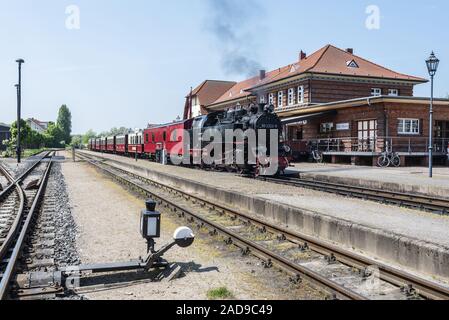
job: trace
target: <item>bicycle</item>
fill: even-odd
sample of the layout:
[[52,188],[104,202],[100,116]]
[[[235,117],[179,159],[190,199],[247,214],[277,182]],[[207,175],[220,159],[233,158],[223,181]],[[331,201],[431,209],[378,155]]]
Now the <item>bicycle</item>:
[[314,160],[318,163],[323,163],[324,160],[322,152],[321,152],[317,150],[313,150],[312,152],[312,156]]
[[380,157],[378,159],[377,163],[379,167],[391,167],[389,166],[400,167],[401,165],[401,161],[400,157],[397,153],[392,151],[392,148],[390,148],[388,142],[387,144],[386,151],[382,153]]

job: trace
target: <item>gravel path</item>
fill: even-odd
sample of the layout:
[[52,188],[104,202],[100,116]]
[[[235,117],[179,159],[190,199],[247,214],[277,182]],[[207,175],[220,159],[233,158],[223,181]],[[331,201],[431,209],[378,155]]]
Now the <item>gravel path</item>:
[[[312,289],[305,283],[298,287],[290,284],[286,275],[275,270],[264,270],[259,260],[251,257],[242,258],[239,252],[226,248],[220,243],[200,233],[193,246],[186,249],[175,248],[169,251],[165,257],[168,261],[179,263],[183,268],[184,276],[171,282],[156,282],[85,294],[88,299],[177,299],[181,300],[206,299],[208,290],[224,286],[228,288],[237,299],[323,299],[323,294]],[[87,164],[67,161],[61,166],[70,198],[70,204],[79,232],[77,246],[83,263],[93,263],[131,260],[145,254],[145,242],[139,235],[139,212],[144,206],[143,200],[139,199],[99,173]],[[162,236],[158,243],[160,245],[168,242],[174,230],[184,222],[168,217],[163,211]]]

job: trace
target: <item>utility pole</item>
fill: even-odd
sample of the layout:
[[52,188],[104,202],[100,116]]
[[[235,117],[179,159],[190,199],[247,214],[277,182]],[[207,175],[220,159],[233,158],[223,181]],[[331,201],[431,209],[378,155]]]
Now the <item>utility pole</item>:
[[17,161],[20,165],[21,161],[21,71],[22,65],[25,61],[23,59],[19,59],[15,61],[18,63],[18,84],[16,85],[17,91],[17,128],[18,132],[17,137]]

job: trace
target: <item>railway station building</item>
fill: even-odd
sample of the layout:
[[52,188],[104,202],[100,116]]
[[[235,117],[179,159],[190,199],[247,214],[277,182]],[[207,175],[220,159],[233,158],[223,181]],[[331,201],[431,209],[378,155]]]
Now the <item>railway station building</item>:
[[[253,103],[265,103],[272,104],[285,126],[286,139],[292,148],[294,157],[298,160],[308,158],[311,148],[321,150],[327,162],[375,165],[380,154],[385,151],[397,152],[400,156],[402,165],[424,165],[428,162],[429,114],[429,98],[414,97],[414,86],[425,83],[426,79],[405,74],[394,71],[355,55],[353,48],[344,50],[331,45],[327,45],[309,56],[301,51],[296,62],[269,72],[262,70],[257,76],[234,84],[211,103],[202,106],[202,113],[222,110],[246,108]],[[434,110],[434,137],[435,163],[446,164],[449,145],[449,99],[436,99]],[[192,105],[189,95],[186,100],[186,111]]]

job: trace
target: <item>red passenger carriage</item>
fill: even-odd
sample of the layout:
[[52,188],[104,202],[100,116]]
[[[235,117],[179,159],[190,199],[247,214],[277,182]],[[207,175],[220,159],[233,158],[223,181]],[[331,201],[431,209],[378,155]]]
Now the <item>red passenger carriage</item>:
[[127,154],[128,152],[128,135],[122,135],[120,136],[116,136],[115,139],[115,148],[116,153],[121,154]]
[[152,159],[160,160],[162,156],[162,152],[165,150],[168,159],[179,158],[183,156],[184,152],[189,154],[190,150],[184,150],[184,133],[188,137],[188,132],[191,128],[193,120],[185,120],[187,121],[182,121],[154,127],[144,130],[144,152]]
[[133,155],[133,157],[136,153],[138,156],[142,156],[144,152],[143,136],[143,132],[139,132],[137,133],[129,134],[128,137],[128,154]]
[[109,153],[115,153],[116,149],[116,137],[114,136],[110,137],[107,137],[106,140],[106,151]]

